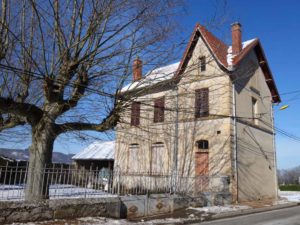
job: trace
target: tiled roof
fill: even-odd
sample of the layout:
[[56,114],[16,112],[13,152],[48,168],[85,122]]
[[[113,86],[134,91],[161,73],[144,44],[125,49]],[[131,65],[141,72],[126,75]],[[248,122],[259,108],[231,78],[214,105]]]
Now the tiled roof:
[[124,92],[136,88],[140,88],[153,85],[160,82],[170,80],[174,78],[180,78],[180,76],[184,71],[187,65],[189,60],[192,56],[193,51],[196,45],[199,38],[201,37],[212,53],[220,67],[229,72],[233,71],[251,50],[254,49],[261,67],[264,73],[266,81],[271,92],[272,96],[273,102],[280,102],[280,97],[275,83],[270,69],[269,67],[261,45],[258,39],[253,39],[246,41],[242,43],[242,49],[240,53],[236,55],[233,55],[231,50],[232,48],[219,39],[210,32],[203,26],[197,23],[192,34],[185,50],[182,58],[180,62],[159,68],[147,73],[143,79],[134,82],[124,87],[120,92]]
[[270,69],[268,65],[267,60],[264,54],[263,49],[258,39],[253,39],[242,43],[242,49],[240,53],[236,55],[232,55],[231,50],[231,46],[228,46],[210,32],[204,27],[197,23],[192,34],[189,42],[181,60],[179,67],[176,73],[176,77],[180,77],[186,67],[194,49],[199,37],[203,37],[202,38],[209,48],[217,61],[222,68],[228,71],[234,70],[250,51],[254,49],[261,67],[264,73],[265,78],[268,86],[272,94],[272,98],[274,103],[281,102],[280,97]]

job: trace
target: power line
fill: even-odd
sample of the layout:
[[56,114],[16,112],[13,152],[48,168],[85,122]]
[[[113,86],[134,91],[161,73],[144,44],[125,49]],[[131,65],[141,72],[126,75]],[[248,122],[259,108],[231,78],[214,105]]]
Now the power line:
[[298,93],[300,93],[300,90],[296,90],[292,91],[286,92],[279,94],[282,95],[288,95]]

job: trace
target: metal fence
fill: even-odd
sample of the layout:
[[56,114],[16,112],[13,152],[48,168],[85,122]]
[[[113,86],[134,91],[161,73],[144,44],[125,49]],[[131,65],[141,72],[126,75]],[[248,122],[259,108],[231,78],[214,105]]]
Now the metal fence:
[[[119,171],[112,172],[105,168],[97,169],[79,169],[71,166],[55,165],[50,167],[46,167],[41,171],[36,171],[33,173],[42,173],[44,180],[43,185],[49,187],[49,199],[60,198],[92,198],[131,195],[138,195],[164,193],[176,193],[194,195],[204,192],[215,191],[223,191],[228,188],[229,181],[228,177],[216,176],[200,176],[196,177],[192,176],[180,176],[144,173],[123,173]],[[9,166],[8,164],[5,166],[0,166],[0,201],[11,201],[24,200],[25,191],[28,174],[28,166]]]

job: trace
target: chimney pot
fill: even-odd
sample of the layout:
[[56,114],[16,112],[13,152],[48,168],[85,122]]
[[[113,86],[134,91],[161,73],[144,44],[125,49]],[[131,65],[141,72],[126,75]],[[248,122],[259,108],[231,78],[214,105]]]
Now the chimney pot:
[[232,24],[231,23],[232,39],[232,54],[235,55],[240,53],[242,49],[242,37],[241,24],[237,22],[236,22]]
[[139,58],[138,56],[133,62],[133,80],[136,81],[140,80],[142,77],[142,62]]

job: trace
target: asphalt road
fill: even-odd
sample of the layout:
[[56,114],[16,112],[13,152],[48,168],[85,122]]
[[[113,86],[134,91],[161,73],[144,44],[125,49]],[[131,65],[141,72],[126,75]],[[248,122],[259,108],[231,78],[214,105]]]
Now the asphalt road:
[[201,223],[201,225],[300,225],[300,206],[296,206],[296,207],[287,208],[265,212],[247,215],[230,218]]

